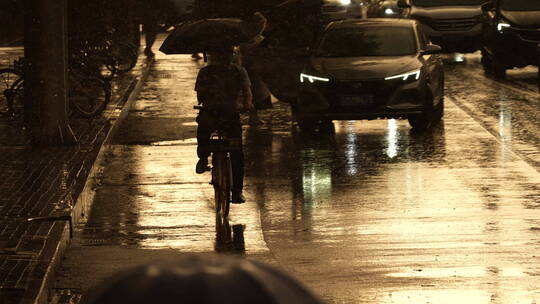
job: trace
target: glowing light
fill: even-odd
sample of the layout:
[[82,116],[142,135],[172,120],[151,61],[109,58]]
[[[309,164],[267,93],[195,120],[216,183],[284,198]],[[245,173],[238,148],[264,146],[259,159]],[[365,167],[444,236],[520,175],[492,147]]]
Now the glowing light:
[[419,70],[414,70],[416,71],[406,72],[408,73],[399,74],[394,76],[386,77],[385,80],[390,80],[397,79],[401,78],[404,82],[405,81],[409,79],[409,77],[413,76],[415,80],[418,80],[420,77],[421,71]]
[[302,83],[306,80],[307,80],[311,83],[315,83],[313,82],[318,81],[328,82],[329,80],[329,78],[326,78],[315,76],[310,75],[302,73],[300,75],[300,80]]
[[347,165],[347,169],[346,171],[349,176],[355,176],[358,172],[358,165],[356,161],[357,154],[357,136],[354,129],[355,127],[355,121],[349,121],[347,127],[347,136],[346,134],[347,143],[345,153],[346,161]]
[[497,28],[499,32],[503,32],[504,30],[504,29],[512,27],[511,26],[511,25],[507,23],[502,22],[497,25]]
[[388,130],[387,141],[388,147],[387,145],[386,153],[388,157],[393,158],[397,156],[398,152],[397,153],[398,147],[398,140],[397,123],[395,119],[392,119],[388,120]]
[[309,203],[314,204],[316,199],[325,199],[330,197],[332,192],[332,182],[331,171],[329,168],[321,166],[317,166],[317,164],[305,164],[308,165],[304,168],[302,177],[303,185],[304,200]]

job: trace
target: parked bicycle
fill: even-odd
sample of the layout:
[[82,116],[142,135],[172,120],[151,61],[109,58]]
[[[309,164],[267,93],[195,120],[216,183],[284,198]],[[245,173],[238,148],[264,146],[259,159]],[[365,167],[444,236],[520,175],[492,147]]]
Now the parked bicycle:
[[5,115],[14,116],[14,115],[22,112],[23,103],[22,96],[22,75],[24,74],[23,67],[23,61],[21,58],[15,61],[12,67],[0,69],[0,114]]
[[135,67],[138,57],[138,47],[133,43],[122,41],[122,39],[115,37],[115,29],[107,29],[103,35],[95,35],[95,37],[81,41],[73,41],[74,49],[72,52],[72,56],[77,58],[92,70],[97,72],[100,76],[109,80],[120,74],[127,73]]
[[[73,110],[82,116],[88,118],[93,117],[101,113],[109,102],[111,95],[111,88],[110,84],[99,77],[90,75],[82,67],[69,67],[69,89],[68,94],[70,115]],[[16,116],[22,112],[23,107],[24,85],[24,58],[15,61],[13,68],[0,69],[0,88],[1,92],[0,99],[0,113],[4,115]]]
[[[224,218],[228,217],[232,195],[233,181],[231,158],[230,153],[242,148],[241,145],[241,141],[237,139],[228,138],[225,131],[227,128],[226,122],[221,121],[219,124],[221,128],[212,133],[209,144],[209,149],[211,153],[211,183],[214,189],[215,209],[217,214],[222,216]],[[204,106],[194,106],[194,109],[203,110]]]

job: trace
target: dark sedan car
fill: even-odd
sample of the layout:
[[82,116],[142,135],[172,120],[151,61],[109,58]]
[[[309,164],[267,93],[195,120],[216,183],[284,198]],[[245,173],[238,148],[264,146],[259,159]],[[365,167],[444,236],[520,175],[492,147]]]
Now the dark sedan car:
[[482,61],[485,72],[489,75],[493,75],[495,78],[502,79],[506,78],[506,70],[511,69],[516,67],[521,68],[531,64],[540,67],[540,1],[520,0],[496,0],[494,1],[485,3],[482,7],[483,13],[483,34]]
[[412,128],[425,129],[439,121],[443,114],[444,104],[444,76],[442,58],[436,54],[442,51],[440,47],[429,43],[419,23],[414,20],[387,19],[354,19],[332,22],[326,27],[315,46],[311,49],[308,62],[301,73],[296,104],[293,105],[293,112],[301,130],[310,132],[334,120],[349,120],[387,118],[408,119]]

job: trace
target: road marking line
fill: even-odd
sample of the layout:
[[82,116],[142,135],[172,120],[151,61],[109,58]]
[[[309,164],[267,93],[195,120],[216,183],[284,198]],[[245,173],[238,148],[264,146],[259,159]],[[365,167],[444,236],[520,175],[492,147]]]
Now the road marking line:
[[456,97],[452,96],[445,96],[446,99],[450,101],[459,109],[472,119],[478,123],[481,127],[494,137],[497,142],[506,150],[512,155],[519,159],[525,163],[531,168],[538,173],[540,173],[540,168],[536,168],[533,164],[536,162],[532,159],[527,156],[517,152],[510,147],[504,142],[501,139],[501,135],[495,131],[490,129],[486,122],[475,116],[473,112],[469,109],[460,103]]
[[[513,91],[532,96],[536,98],[540,97],[540,93],[528,89],[515,87],[507,83],[497,81],[488,77],[482,77],[471,70],[469,69],[459,71],[465,73],[477,79],[486,80],[487,80],[493,83]],[[508,80],[506,81],[511,81],[515,83],[517,85],[521,86],[518,81],[512,80]]]

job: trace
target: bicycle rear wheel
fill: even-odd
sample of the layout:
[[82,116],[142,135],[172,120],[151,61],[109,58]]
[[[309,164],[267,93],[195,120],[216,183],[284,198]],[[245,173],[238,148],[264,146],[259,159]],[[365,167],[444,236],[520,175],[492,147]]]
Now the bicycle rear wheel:
[[229,213],[230,208],[231,183],[232,179],[230,161],[228,157],[222,152],[215,152],[212,157],[213,166],[212,171],[213,177],[212,175],[214,189],[215,193],[215,205],[216,213],[221,213],[222,217],[227,217]]
[[15,103],[19,94],[17,89],[19,85],[22,81],[22,77],[15,69],[10,68],[0,69],[0,114],[10,114],[14,112]]
[[85,77],[79,80],[72,80],[70,84],[69,97],[70,103],[74,108],[77,113],[84,117],[90,118],[98,115],[103,111],[110,100],[111,92],[109,85],[102,80],[96,77]]
[[110,49],[110,53],[114,60],[114,66],[108,67],[118,73],[125,73],[129,71],[134,68],[137,62],[138,56],[138,52],[137,48],[134,44],[128,43],[123,43],[117,42],[111,44]]

